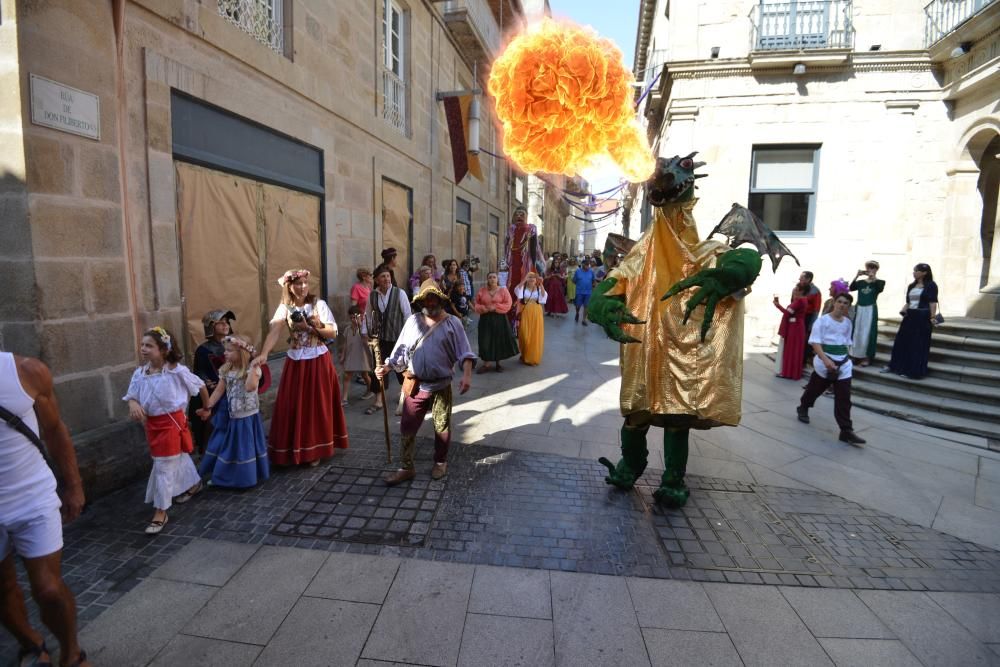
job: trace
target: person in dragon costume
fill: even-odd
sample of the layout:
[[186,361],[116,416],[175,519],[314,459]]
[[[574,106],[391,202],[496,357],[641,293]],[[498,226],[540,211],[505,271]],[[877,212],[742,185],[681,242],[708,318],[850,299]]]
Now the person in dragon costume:
[[[705,163],[693,161],[694,153],[685,157],[659,158],[652,178],[647,185],[647,196],[656,209],[654,222],[624,258],[595,289],[591,305],[591,320],[604,328],[608,336],[622,344],[620,358],[622,377],[620,407],[625,420],[621,432],[621,458],[616,466],[603,456],[599,461],[610,470],[604,481],[621,489],[631,489],[648,464],[647,432],[651,426],[663,426],[665,470],[654,498],[670,507],[683,507],[690,494],[684,480],[688,458],[690,429],[706,429],[722,425],[738,425],[741,412],[743,320],[742,300],[762,268],[761,253],[768,253],[774,266],[789,251],[766,226],[747,209],[736,204],[713,231],[730,237],[730,245],[710,239],[700,242],[693,216],[695,179],[704,176],[693,172]],[[686,303],[670,298],[690,288],[698,288]],[[757,249],[735,247],[749,240]],[[689,319],[701,326],[688,326]]]

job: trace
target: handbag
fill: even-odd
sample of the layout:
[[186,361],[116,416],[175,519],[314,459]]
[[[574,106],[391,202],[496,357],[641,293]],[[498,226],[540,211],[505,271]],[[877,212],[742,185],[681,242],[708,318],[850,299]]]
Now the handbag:
[[937,313],[933,319],[933,324],[938,325],[942,324],[945,322],[945,318],[939,313]]
[[[408,371],[404,373],[404,378],[401,387],[402,394],[412,398],[416,396],[419,391],[420,382],[420,378],[412,372]],[[406,358],[408,367],[412,360],[413,356],[419,347],[430,334],[444,319],[438,321],[422,334],[411,349],[407,353]]]

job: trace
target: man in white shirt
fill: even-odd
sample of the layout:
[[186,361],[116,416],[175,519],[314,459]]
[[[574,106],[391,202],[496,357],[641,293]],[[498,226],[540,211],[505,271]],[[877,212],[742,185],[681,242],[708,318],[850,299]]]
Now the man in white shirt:
[[[61,577],[62,522],[74,520],[84,508],[84,494],[72,441],[60,416],[49,368],[39,360],[0,352],[0,403],[14,418],[0,425],[0,558],[0,621],[20,644],[17,665],[31,658],[30,664],[51,664],[51,657],[43,637],[29,622],[23,595],[18,584],[14,560],[15,553],[21,557],[44,623],[60,643],[61,665],[87,665],[86,656],[78,645],[75,598]],[[43,437],[53,461],[64,480],[60,499],[54,476],[33,439],[24,434],[22,427],[34,435]]]
[[840,430],[839,440],[855,446],[865,445],[865,441],[854,432],[850,416],[852,363],[849,353],[852,343],[852,324],[847,314],[854,297],[848,293],[836,296],[832,313],[821,316],[813,326],[808,340],[815,354],[813,361],[814,370],[802,395],[797,411],[798,421],[809,424],[808,410],[831,384],[834,391],[834,415]]

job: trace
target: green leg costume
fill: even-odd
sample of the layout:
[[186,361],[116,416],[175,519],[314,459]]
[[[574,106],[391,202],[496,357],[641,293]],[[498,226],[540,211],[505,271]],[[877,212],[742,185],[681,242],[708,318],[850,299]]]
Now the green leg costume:
[[[654,492],[654,497],[669,507],[678,508],[685,504],[689,496],[689,491],[684,482],[689,451],[689,429],[664,429],[664,454],[665,468],[659,488]],[[632,489],[636,480],[645,472],[648,460],[647,436],[649,423],[638,427],[630,428],[624,424],[621,430],[622,457],[615,466],[606,458],[602,457],[599,461],[608,468],[609,472],[605,479],[607,483],[622,489]]]

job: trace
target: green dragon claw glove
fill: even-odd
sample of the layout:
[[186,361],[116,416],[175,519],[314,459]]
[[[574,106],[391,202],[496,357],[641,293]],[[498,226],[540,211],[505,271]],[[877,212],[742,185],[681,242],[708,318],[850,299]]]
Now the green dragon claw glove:
[[639,343],[639,340],[626,334],[621,328],[621,324],[645,324],[627,310],[624,296],[607,296],[607,292],[617,284],[617,278],[607,278],[596,286],[590,300],[587,312],[589,320],[601,326],[610,338],[620,343]]
[[705,304],[705,312],[701,329],[701,340],[704,340],[710,328],[718,302],[736,291],[747,288],[754,282],[762,267],[762,261],[758,251],[746,248],[729,250],[719,258],[716,267],[704,269],[692,276],[678,282],[670,288],[661,300],[665,300],[683,291],[695,287],[699,288],[687,302],[685,308],[684,324],[688,321],[689,316],[698,305]]

